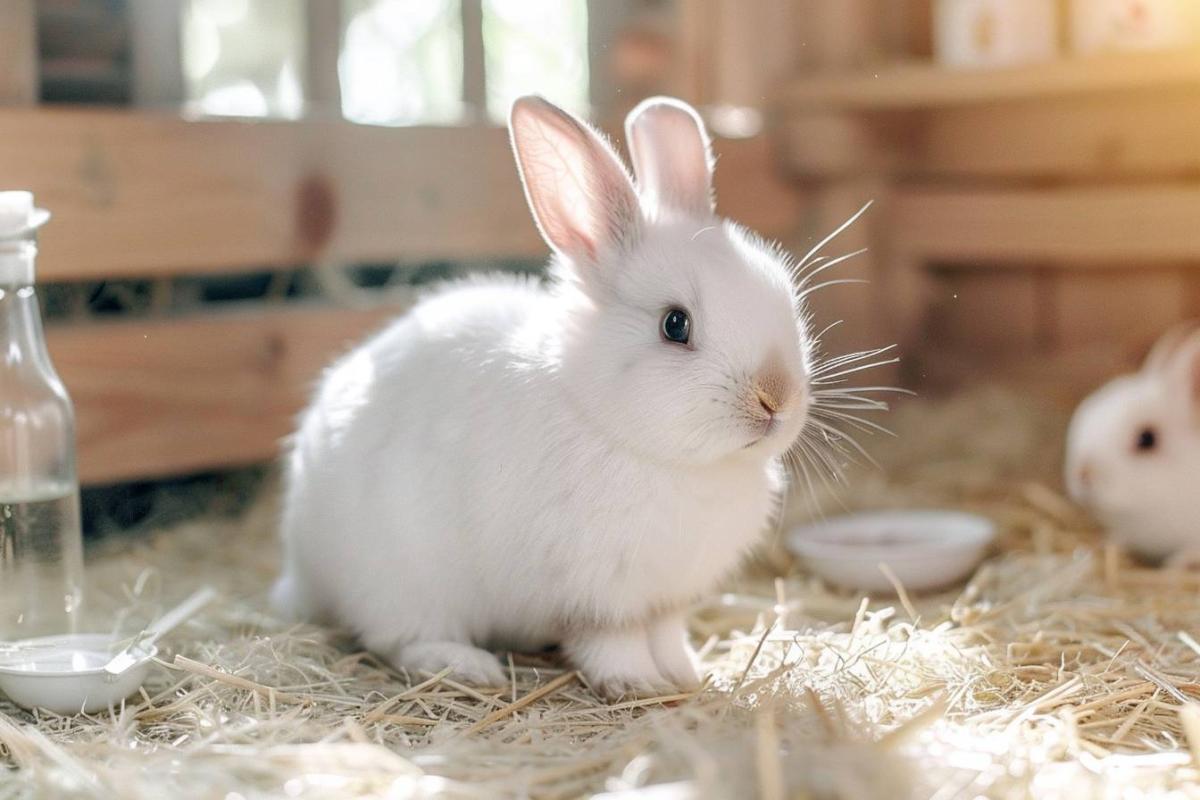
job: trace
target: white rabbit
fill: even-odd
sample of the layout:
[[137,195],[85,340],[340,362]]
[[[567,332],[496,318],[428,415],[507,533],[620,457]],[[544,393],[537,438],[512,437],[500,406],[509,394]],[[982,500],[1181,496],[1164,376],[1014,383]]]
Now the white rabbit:
[[1145,559],[1185,565],[1200,562],[1200,330],[1189,327],[1172,331],[1157,343],[1139,373],[1118,377],[1089,396],[1076,411],[1067,435],[1066,482],[1070,495],[1093,514],[1114,540]]
[[450,665],[462,679],[493,686],[505,682],[499,660],[484,648],[535,649],[557,643],[595,688],[610,695],[696,686],[698,678],[681,611],[732,569],[768,524],[781,486],[780,458],[805,426],[809,405],[810,346],[800,302],[783,255],[713,212],[709,140],[695,111],[675,99],[648,99],[626,121],[638,188],[608,144],[588,126],[537,96],[516,100],[508,123],[518,167],[537,226],[554,253],[551,282],[495,277],[455,283],[434,294],[329,368],[300,424],[287,460],[283,571],[272,596],[277,607],[295,616],[339,621],[397,667],[435,671]]

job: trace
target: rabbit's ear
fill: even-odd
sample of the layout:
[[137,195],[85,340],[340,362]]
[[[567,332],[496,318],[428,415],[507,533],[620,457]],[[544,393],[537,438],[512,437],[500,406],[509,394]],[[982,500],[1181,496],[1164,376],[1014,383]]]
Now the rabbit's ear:
[[1166,332],[1152,347],[1143,364],[1143,370],[1147,372],[1161,372],[1167,370],[1173,363],[1176,357],[1193,340],[1200,341],[1200,322],[1192,321],[1180,324]]
[[1164,368],[1173,388],[1173,392],[1180,392],[1192,406],[1200,410],[1200,329],[1193,329],[1188,335],[1182,336],[1174,350],[1166,357]]
[[633,162],[635,175],[643,198],[651,208],[668,208],[701,216],[711,215],[714,210],[712,186],[713,166],[708,136],[700,117],[689,105],[673,98],[658,97],[644,100],[626,118],[626,135]]
[[529,205],[543,237],[552,248],[571,258],[595,262],[599,254],[609,248],[626,242],[636,234],[640,219],[638,199],[627,171],[604,140],[586,125],[540,97],[526,96],[515,100],[510,113],[509,124],[514,153]]

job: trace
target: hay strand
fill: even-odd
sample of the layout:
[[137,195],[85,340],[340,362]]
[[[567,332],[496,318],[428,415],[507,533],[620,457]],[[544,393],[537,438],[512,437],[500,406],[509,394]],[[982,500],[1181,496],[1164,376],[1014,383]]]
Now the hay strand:
[[546,684],[530,692],[521,698],[490,713],[480,720],[462,731],[461,735],[468,736],[477,733],[500,720],[513,714],[538,700],[551,694],[564,687],[578,678],[578,673],[573,670],[557,677]]

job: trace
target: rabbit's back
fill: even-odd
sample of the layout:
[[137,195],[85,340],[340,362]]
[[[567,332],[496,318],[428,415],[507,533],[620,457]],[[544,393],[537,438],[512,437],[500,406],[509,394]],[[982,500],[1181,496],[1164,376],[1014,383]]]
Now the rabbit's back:
[[[454,285],[428,298],[334,363],[324,374],[291,442],[285,465],[285,499],[282,523],[284,570],[274,603],[297,617],[353,621],[359,614],[352,606],[394,584],[391,577],[423,561],[430,567],[451,554],[456,544],[432,537],[427,532],[464,528],[471,507],[463,498],[479,469],[476,458],[486,458],[495,436],[478,440],[499,405],[511,403],[512,345],[521,328],[548,300],[543,291],[531,282],[511,279]],[[467,440],[478,446],[475,455],[463,451]],[[401,552],[401,563],[388,563],[395,551]],[[410,578],[408,595],[417,591]]]

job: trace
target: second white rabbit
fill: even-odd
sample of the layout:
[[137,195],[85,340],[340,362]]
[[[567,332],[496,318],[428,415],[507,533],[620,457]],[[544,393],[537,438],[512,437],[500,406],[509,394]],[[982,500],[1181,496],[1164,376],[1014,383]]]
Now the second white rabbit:
[[1180,565],[1200,563],[1200,411],[1200,329],[1190,326],[1170,331],[1154,348],[1140,372],[1116,378],[1086,399],[1075,414],[1068,434],[1066,480],[1070,495],[1093,513],[1114,540],[1150,561],[1168,560]]

